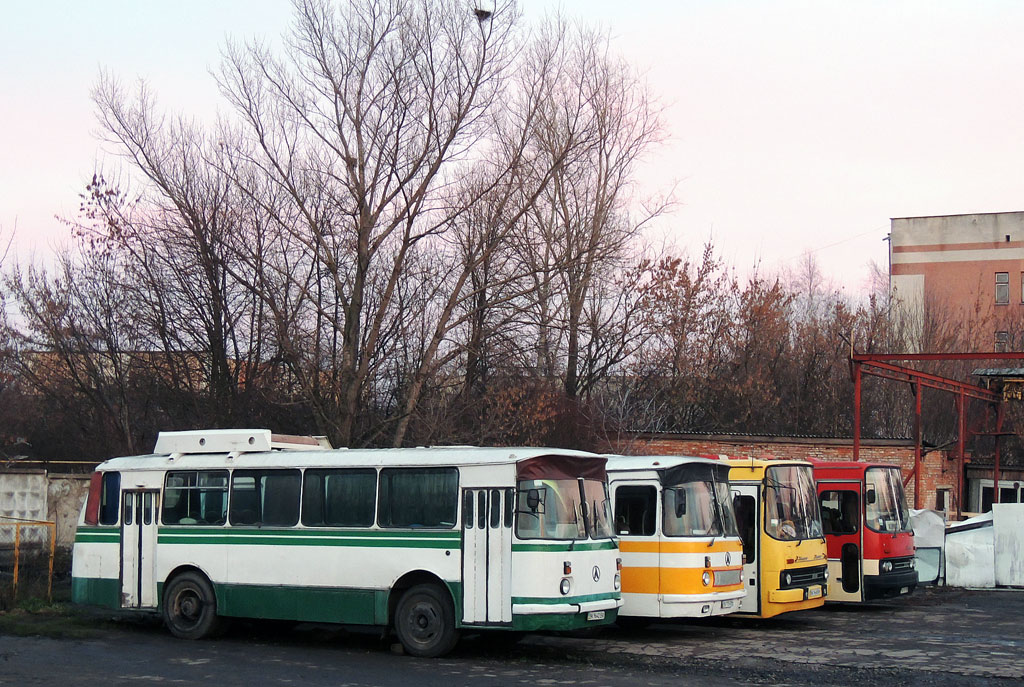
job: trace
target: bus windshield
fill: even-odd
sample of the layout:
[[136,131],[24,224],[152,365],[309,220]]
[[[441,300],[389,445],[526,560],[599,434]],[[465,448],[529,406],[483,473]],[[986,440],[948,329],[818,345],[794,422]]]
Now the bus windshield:
[[663,501],[663,509],[664,517],[663,530],[666,536],[738,536],[738,530],[727,483],[700,480],[684,483],[664,490]]
[[770,466],[766,471],[765,502],[765,531],[776,540],[799,540],[822,537],[821,518],[811,466],[797,465]]
[[606,485],[599,480],[555,479],[523,480],[518,483],[516,523],[516,535],[522,539],[542,539],[567,540],[611,537],[610,512]]
[[594,539],[611,537],[613,533],[610,502],[608,498],[607,485],[599,480],[582,479],[583,490],[587,507],[586,511],[590,536]]
[[900,475],[899,469],[894,467],[867,468],[865,476],[866,481],[865,518],[867,526],[874,531],[883,532],[902,532],[911,530],[909,513]]

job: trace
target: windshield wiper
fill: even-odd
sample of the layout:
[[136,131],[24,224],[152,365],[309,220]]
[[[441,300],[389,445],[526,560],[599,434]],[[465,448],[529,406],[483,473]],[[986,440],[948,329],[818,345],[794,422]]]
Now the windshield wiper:
[[576,543],[579,537],[579,528],[580,508],[576,507],[574,503],[573,509],[574,517],[575,534],[573,538],[568,549],[570,552],[574,550],[575,543]]

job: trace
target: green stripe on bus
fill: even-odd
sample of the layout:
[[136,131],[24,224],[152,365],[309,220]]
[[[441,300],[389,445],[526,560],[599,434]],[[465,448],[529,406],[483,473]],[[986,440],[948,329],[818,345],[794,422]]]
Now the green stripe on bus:
[[569,604],[576,604],[595,601],[610,600],[616,600],[620,598],[620,592],[609,592],[605,593],[559,597],[512,597],[512,604],[529,604],[534,605],[539,604],[546,605]]
[[327,588],[224,584],[215,584],[218,612],[225,616],[358,624],[384,624],[388,620],[378,618],[378,608],[386,608],[387,590]]
[[198,534],[211,535],[242,534],[256,536],[276,536],[284,533],[312,538],[319,537],[377,538],[384,537],[408,539],[412,538],[445,539],[459,540],[462,534],[457,530],[418,530],[396,529],[359,530],[322,529],[305,528],[301,529],[268,527],[264,528],[229,526],[217,527],[161,526],[158,531],[162,535],[193,535]]
[[554,552],[587,551],[613,550],[618,547],[614,541],[606,541],[608,542],[582,543],[562,542],[550,544],[513,544],[512,551],[545,551]]
[[90,605],[116,609],[120,607],[121,597],[120,599],[121,585],[117,578],[92,578],[72,577],[72,603]]
[[605,612],[604,618],[599,620],[589,620],[588,613],[568,613],[514,615],[512,629],[516,631],[565,631],[605,625],[615,622],[619,609],[610,609]]
[[75,537],[75,543],[119,543],[120,539],[120,535],[117,531],[112,533],[77,533]]
[[453,549],[460,548],[460,541],[456,539],[438,540],[395,538],[382,539],[338,537],[332,538],[314,538],[298,536],[286,533],[280,533],[260,535],[251,535],[247,533],[240,533],[220,536],[196,535],[192,536],[178,535],[159,535],[159,544],[208,545],[295,546],[400,548]]

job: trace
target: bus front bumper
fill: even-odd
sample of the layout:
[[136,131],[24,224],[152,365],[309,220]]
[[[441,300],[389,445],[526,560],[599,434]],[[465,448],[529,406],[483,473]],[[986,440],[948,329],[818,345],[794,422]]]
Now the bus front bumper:
[[916,570],[874,575],[864,575],[864,596],[865,600],[879,599],[889,597],[893,597],[908,593],[914,590],[918,582],[918,574]]
[[827,594],[827,584],[823,585],[813,585],[809,587],[805,587],[788,589],[777,589],[769,591],[769,601],[773,603],[792,603],[819,598],[824,598]]
[[616,609],[622,605],[622,599],[604,599],[577,603],[521,604],[513,604],[512,610],[513,614],[569,614],[586,613]]

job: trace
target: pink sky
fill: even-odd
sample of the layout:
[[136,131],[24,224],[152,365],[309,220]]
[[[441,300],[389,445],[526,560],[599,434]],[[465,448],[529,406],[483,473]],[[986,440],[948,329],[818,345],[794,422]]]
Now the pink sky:
[[[757,261],[769,273],[796,266],[804,252],[811,250],[827,274],[852,293],[862,289],[869,259],[885,265],[889,217],[1024,210],[1024,110],[1019,82],[1024,71],[1024,3],[1004,1],[983,2],[763,2],[723,0],[631,3],[590,0],[560,3],[566,14],[609,27],[619,50],[643,73],[664,105],[668,143],[653,155],[640,176],[642,193],[655,194],[677,182],[678,208],[655,227],[655,233],[692,252],[711,234],[725,258],[744,272]],[[96,165],[115,166],[96,140],[89,92],[101,66],[127,81],[141,77],[149,81],[165,106],[205,117],[221,106],[208,69],[216,65],[225,35],[277,37],[289,19],[286,2],[226,0],[153,3],[123,0],[100,2],[43,2],[7,7],[0,31],[0,122],[0,232],[8,236],[16,226],[18,255],[46,255],[67,233],[53,215],[72,216],[78,208],[78,195]],[[555,2],[528,0],[522,4],[527,17],[541,17]]]

